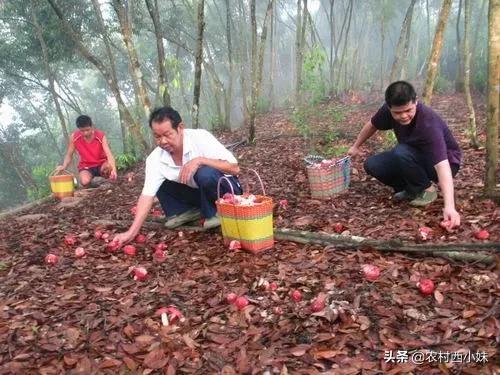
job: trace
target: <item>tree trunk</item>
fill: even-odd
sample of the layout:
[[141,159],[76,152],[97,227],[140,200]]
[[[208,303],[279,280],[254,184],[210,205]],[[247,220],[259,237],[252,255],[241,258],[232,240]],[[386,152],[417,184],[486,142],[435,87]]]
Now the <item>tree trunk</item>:
[[[408,72],[408,56],[410,44],[411,34],[412,21],[413,11],[412,11],[408,25],[405,40],[401,62],[401,71],[399,77],[399,78],[405,80],[409,78],[407,78]],[[419,36],[417,35],[415,43],[417,46],[419,41]],[[414,50],[417,51],[415,54],[416,58],[418,55],[418,47]],[[418,65],[417,63],[416,66]]]
[[384,87],[384,48],[385,36],[384,17],[382,14],[381,25],[381,49],[380,70],[380,90],[382,91]]
[[205,23],[204,22],[204,0],[198,0],[197,19],[198,28],[197,37],[195,61],[195,69],[194,84],[193,97],[192,116],[193,122],[192,126],[196,129],[199,125],[199,104],[200,100],[201,83],[203,47],[203,36]]
[[353,9],[354,5],[353,4],[353,0],[350,0],[348,7],[349,11],[349,16],[348,18],[346,31],[345,35],[343,48],[339,66],[336,83],[336,89],[337,93],[339,92],[339,88],[340,76],[342,69],[344,61],[348,43],[348,39],[350,28],[352,16]]
[[457,15],[456,28],[457,52],[457,61],[455,85],[455,91],[460,93],[464,92],[464,60],[462,56],[463,50],[461,43],[460,28],[460,24],[462,5],[462,0],[459,0],[458,11]]
[[437,76],[441,53],[444,33],[452,2],[452,0],[443,0],[442,6],[440,12],[437,26],[427,70],[427,76],[424,89],[423,100],[424,103],[430,105],[432,97],[435,80]]
[[[262,79],[265,44],[267,35],[267,21],[273,10],[274,0],[269,0],[263,23],[260,41],[260,46],[258,54],[258,61],[256,60],[254,64],[256,71],[252,76],[254,78],[252,82],[252,90],[251,101],[252,105],[249,116],[249,143],[254,143],[255,139],[255,122],[257,102],[259,98]],[[252,0],[251,5],[251,9],[253,3],[253,8],[252,23],[256,22],[255,19],[255,0]],[[255,50],[257,50],[257,45],[255,45]]]
[[426,12],[427,30],[427,41],[430,45],[431,41],[431,36],[430,19],[429,1],[430,0],[426,0]]
[[124,43],[126,47],[131,68],[131,74],[134,84],[138,90],[138,95],[146,118],[148,118],[151,111],[151,103],[143,80],[143,76],[139,60],[133,39],[131,22],[129,20],[129,4],[127,0],[113,0],[113,7],[118,18]]
[[269,90],[270,110],[274,110],[275,106],[274,79],[275,53],[275,45],[274,47],[275,36],[276,22],[275,20],[276,4],[274,4],[274,7],[270,22],[270,47],[269,78]]
[[[471,56],[475,56],[476,50],[478,44],[479,36],[479,32],[481,28],[481,25],[483,21],[483,15],[485,12],[486,4],[490,2],[487,0],[482,0],[481,6],[476,18],[477,19],[476,24],[474,36],[471,46],[472,46],[471,51]],[[474,60],[472,60],[472,63],[474,63]]]
[[408,8],[402,25],[400,34],[396,48],[395,55],[390,75],[390,82],[394,82],[400,77],[399,73],[402,68],[403,63],[404,65],[405,55],[403,52],[403,48],[408,49],[408,45],[405,41],[409,40],[409,36],[411,32],[411,27],[413,11],[416,0],[412,0]]
[[240,20],[239,27],[242,32],[235,34],[239,36],[238,38],[239,52],[237,55],[239,65],[240,77],[241,94],[242,98],[242,105],[243,123],[247,124],[249,120],[249,115],[247,85],[247,81],[246,77],[247,75],[246,68],[248,61],[247,30],[246,32],[247,21],[246,16],[245,9],[242,2],[238,1],[238,14],[240,15],[239,20]]
[[300,94],[302,81],[301,77],[302,73],[303,45],[301,43],[302,38],[302,34],[301,30],[303,26],[302,19],[302,11],[301,7],[302,3],[302,0],[297,0],[296,30],[295,51],[295,96],[295,106],[299,105],[301,101],[300,98]]
[[[101,34],[102,34],[107,56],[109,61],[110,67],[108,75],[110,76],[106,80],[110,88],[115,87],[111,89],[114,96],[118,82],[116,71],[116,64],[114,56],[111,49],[111,42],[103,20],[101,9],[98,0],[92,0],[92,2],[97,19]],[[120,119],[121,133],[122,136],[123,152],[127,154],[127,153],[131,152],[131,145],[129,143],[128,135],[131,128],[132,124],[128,119],[133,117],[129,114],[129,117],[123,110],[124,105],[118,104],[123,101],[120,93],[119,98],[115,96],[118,106],[118,111]],[[100,72],[106,77],[104,73]]]
[[[179,82],[179,86],[181,93],[183,103],[186,109],[186,113],[192,114],[191,113],[191,104],[189,100],[188,99],[188,94],[186,93],[183,75],[179,72],[178,76]],[[179,61],[179,58],[180,46],[177,46],[176,51],[176,60]],[[192,124],[192,120],[191,118],[191,122]]]
[[231,15],[230,11],[229,0],[225,0],[226,10],[226,36],[228,52],[229,73],[228,82],[228,86],[227,91],[225,97],[225,110],[224,127],[227,131],[231,129],[231,121],[232,99],[234,66],[233,65],[233,56],[231,34]]
[[330,30],[330,48],[329,57],[330,55],[329,64],[329,79],[330,85],[329,90],[332,94],[334,87],[334,54],[333,54],[335,43],[335,38],[334,15],[334,11],[333,13],[334,5],[334,0],[330,0],[329,22]]
[[51,94],[56,110],[57,115],[59,119],[64,138],[68,146],[69,142],[69,135],[66,123],[66,120],[62,112],[61,106],[59,102],[58,96],[55,89],[55,83],[54,74],[50,66],[47,46],[45,40],[43,36],[43,32],[42,28],[39,23],[34,9],[34,4],[32,0],[30,8],[31,15],[37,38],[40,42],[42,53],[42,59],[44,64],[44,68],[48,79],[49,85],[49,90]]
[[0,156],[11,165],[17,176],[21,182],[25,190],[32,189],[37,189],[36,184],[24,161],[25,160],[23,156],[19,154],[20,147],[16,142],[7,140],[7,137],[2,137],[5,138],[5,142],[0,141]]
[[161,24],[158,5],[156,0],[145,0],[147,8],[153,23],[154,31],[156,39],[157,51],[158,75],[158,92],[160,95],[162,105],[167,106],[171,106],[171,100],[168,87],[167,75],[165,67],[165,53],[164,49]]
[[477,132],[475,114],[473,103],[470,90],[470,56],[469,45],[471,17],[471,0],[465,0],[465,9],[464,41],[463,57],[462,60],[464,63],[464,88],[468,110],[468,127],[471,146],[477,149],[478,147]]
[[486,173],[485,182],[485,192],[489,197],[499,192],[496,191],[496,176],[499,170],[498,163],[499,120],[500,94],[500,30],[498,26],[500,23],[500,0],[489,0],[488,30],[488,92],[487,115]]
[[[60,159],[63,160],[65,154],[61,150],[55,135],[53,133],[50,128],[50,125],[48,121],[46,116],[41,116],[39,120],[44,122],[44,127],[40,125],[40,130],[44,131],[47,133],[50,140]],[[32,109],[34,113],[39,113],[39,109],[32,103],[32,99],[31,95],[27,92],[23,92],[23,95],[28,104]],[[76,165],[72,165],[73,166],[77,167]],[[76,170],[77,172],[76,168],[72,168]]]
[[[121,118],[125,127],[129,128],[137,141],[142,148],[141,152],[143,153],[148,149],[148,145],[145,140],[140,130],[139,126],[133,119],[130,113],[123,102],[114,70],[114,65],[111,60],[111,73],[103,63],[86,48],[81,39],[81,36],[77,34],[66,20],[60,9],[56,4],[54,0],[47,0],[60,20],[63,27],[73,41],[76,48],[82,56],[95,66],[104,77],[116,99]],[[102,16],[98,7],[96,11],[98,17],[102,20]],[[127,145],[126,138],[123,139],[124,146],[124,150],[127,150]],[[107,45],[108,53],[110,52],[109,43]],[[103,36],[106,42],[107,38],[106,33]],[[124,134],[124,129],[122,126],[122,137]]]

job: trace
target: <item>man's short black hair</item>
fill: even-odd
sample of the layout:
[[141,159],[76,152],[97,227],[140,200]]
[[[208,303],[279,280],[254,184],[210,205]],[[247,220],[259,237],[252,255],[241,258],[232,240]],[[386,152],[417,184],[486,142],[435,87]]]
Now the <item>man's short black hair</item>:
[[416,92],[413,86],[409,83],[405,81],[397,81],[390,84],[387,88],[385,92],[385,102],[390,108],[394,106],[401,106],[407,104],[411,102],[415,102],[417,97]]
[[179,113],[171,107],[166,106],[164,107],[156,108],[150,115],[149,122],[149,126],[152,127],[152,122],[156,122],[160,123],[166,120],[171,121],[172,129],[177,130],[178,126],[182,121],[182,119]]
[[85,115],[80,115],[76,120],[76,124],[77,128],[81,128],[88,127],[92,126],[92,120],[89,116]]

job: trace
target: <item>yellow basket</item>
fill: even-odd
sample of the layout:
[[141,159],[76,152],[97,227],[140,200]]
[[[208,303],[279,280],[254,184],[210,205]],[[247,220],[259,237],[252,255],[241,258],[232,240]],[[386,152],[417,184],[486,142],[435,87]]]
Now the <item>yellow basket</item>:
[[74,194],[75,181],[74,176],[64,169],[65,174],[57,175],[55,170],[49,175],[50,186],[54,197],[61,199],[68,197],[72,197]]
[[[217,199],[216,205],[221,224],[222,233],[225,245],[229,245],[232,240],[236,240],[240,242],[242,248],[254,253],[273,248],[274,246],[273,221],[273,203],[272,198],[265,196],[265,193],[262,181],[256,171],[252,170],[257,176],[261,184],[263,195],[255,195],[256,199],[256,204],[251,206],[240,206],[225,202],[221,199]],[[234,196],[234,190],[229,180],[224,176],[218,180],[217,196],[220,198],[220,184],[223,179],[227,181]],[[245,198],[250,194],[244,194]]]

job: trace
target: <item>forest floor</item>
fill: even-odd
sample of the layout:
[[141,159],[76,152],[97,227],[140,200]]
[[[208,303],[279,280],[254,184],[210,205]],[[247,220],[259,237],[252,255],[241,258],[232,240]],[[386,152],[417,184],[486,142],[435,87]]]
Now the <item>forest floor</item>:
[[[147,238],[135,257],[106,251],[106,242],[93,236],[96,229],[112,234],[126,229],[133,217],[131,211],[143,186],[143,165],[137,165],[130,174],[119,176],[118,182],[76,192],[75,198],[60,203],[53,200],[0,220],[0,374],[172,374],[176,373],[217,374],[253,373],[258,374],[351,374],[450,373],[493,374],[498,371],[500,324],[498,317],[499,278],[495,265],[461,262],[416,254],[384,253],[373,250],[340,250],[325,246],[276,241],[274,249],[257,254],[227,250],[219,230],[206,232],[166,230],[152,226],[143,231]],[[500,210],[494,201],[482,199],[485,152],[467,147],[465,99],[459,95],[437,95],[432,106],[446,119],[464,150],[464,162],[456,180],[457,207],[462,216],[462,226],[451,234],[440,227],[442,199],[423,209],[391,201],[391,190],[366,177],[361,159],[354,161],[350,190],[328,201],[311,200],[303,160],[307,150],[287,111],[277,111],[257,117],[257,145],[240,145],[233,150],[242,166],[257,169],[273,202],[288,199],[288,208],[275,206],[275,227],[335,233],[335,223],[342,223],[345,236],[360,236],[381,240],[400,239],[408,243],[422,243],[417,230],[424,225],[433,229],[428,243],[475,243],[500,241]],[[310,119],[316,133],[313,142],[319,152],[340,152],[351,145],[363,123],[374,113],[381,98],[356,95],[316,106]],[[175,305],[186,318],[163,327],[157,308]],[[432,279],[437,287],[435,294],[424,298],[415,285],[423,277]],[[225,301],[230,292],[249,297],[250,305],[241,311]],[[362,264],[378,265],[382,272],[378,280],[370,282],[361,273]],[[152,260],[153,247],[162,241],[167,244],[168,257],[162,264]],[[383,133],[365,146],[365,156],[389,144]],[[245,128],[231,133],[219,134],[225,145],[245,138]],[[145,266],[150,276],[146,281],[134,281],[131,270],[133,266]],[[326,308],[311,314],[310,304],[317,295],[326,296]],[[477,110],[482,142],[484,138],[485,107],[478,103]],[[241,178],[255,194],[259,192],[254,178],[244,170]],[[472,233],[486,228],[491,236],[486,242],[475,239]],[[60,256],[57,265],[45,264],[44,259],[49,252]],[[78,260],[74,255],[75,246],[82,246],[88,254]],[[298,288],[304,299],[295,303],[289,294]],[[76,245],[64,244],[67,234],[77,237]],[[265,287],[266,283],[277,283],[276,291]]]

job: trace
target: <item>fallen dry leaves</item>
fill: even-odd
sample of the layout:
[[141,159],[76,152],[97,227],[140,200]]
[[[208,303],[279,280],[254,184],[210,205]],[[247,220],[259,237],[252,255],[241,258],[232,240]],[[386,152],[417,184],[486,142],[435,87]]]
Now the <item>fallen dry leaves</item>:
[[[301,374],[338,373],[422,373],[463,372],[493,374],[500,336],[498,313],[499,281],[496,269],[478,264],[463,265],[436,258],[414,257],[370,251],[341,251],[316,245],[278,242],[273,250],[256,255],[227,249],[218,230],[206,233],[157,230],[146,232],[135,245],[136,257],[106,251],[106,242],[125,227],[117,222],[132,220],[130,209],[141,189],[142,170],[138,167],[132,179],[84,193],[77,208],[48,203],[26,213],[29,217],[3,219],[0,235],[0,368],[0,373],[90,374],[261,373]],[[452,234],[439,226],[440,202],[422,211],[389,201],[389,190],[365,178],[359,163],[349,193],[327,202],[310,200],[301,159],[305,153],[301,139],[290,137],[258,142],[256,148],[242,147],[235,150],[244,165],[257,168],[274,200],[287,199],[287,206],[276,206],[275,225],[336,233],[341,225],[344,233],[382,239],[397,237],[418,243],[418,229],[427,225],[434,233],[426,242],[474,242],[473,233],[487,227],[492,241],[499,241],[498,209],[492,202],[478,200],[485,151],[466,150],[465,164],[457,184],[458,204],[465,224]],[[390,350],[422,350],[488,353],[489,363],[385,363],[383,354]],[[278,112],[259,118],[259,136],[294,132],[284,113]],[[160,307],[174,305],[186,318],[165,326],[155,313]],[[344,123],[346,137],[351,139],[368,110],[352,112]],[[436,288],[431,296],[422,296],[415,284],[422,278],[433,279]],[[458,116],[455,97],[442,97],[439,104],[448,116]],[[380,276],[374,281],[366,280],[360,269],[364,263],[380,268]],[[229,293],[248,298],[249,304],[240,310],[225,300]],[[135,282],[129,271],[139,265],[147,268],[149,279]],[[168,254],[162,262],[155,261],[155,245],[165,242]],[[60,257],[56,265],[43,263],[48,252]],[[311,310],[312,301],[319,296],[325,301],[321,309]],[[75,245],[85,248],[85,258],[74,257]],[[63,242],[67,234],[77,235],[74,246]],[[295,301],[290,297],[295,289],[303,296]]]

